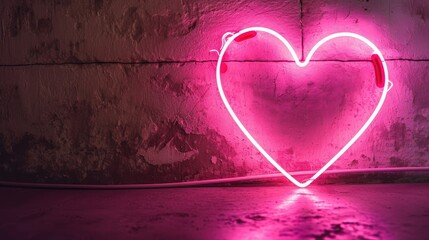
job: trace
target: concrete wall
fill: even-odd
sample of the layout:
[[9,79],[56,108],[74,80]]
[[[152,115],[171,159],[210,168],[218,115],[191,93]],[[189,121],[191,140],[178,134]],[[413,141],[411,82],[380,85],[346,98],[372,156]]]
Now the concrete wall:
[[[367,37],[377,45],[385,57],[394,87],[388,93],[387,99],[378,117],[362,137],[332,168],[398,167],[403,166],[429,166],[429,22],[429,2],[425,0],[400,1],[352,0],[348,1],[270,0],[244,1],[173,0],[119,1],[108,0],[74,1],[67,0],[27,1],[4,0],[0,4],[0,180],[77,183],[145,183],[216,178],[277,172],[247,140],[229,116],[221,100],[216,86],[215,69],[217,55],[208,51],[220,47],[222,33],[254,26],[262,26],[274,29],[288,39],[300,57],[304,58],[312,46],[323,37],[338,31],[352,31]],[[371,54],[356,42],[340,41],[323,46],[306,69],[298,69],[275,40],[264,34],[258,34],[256,38],[231,46],[225,76],[225,90],[236,112],[265,149],[288,170],[316,170],[329,160],[360,127],[374,108],[381,92],[373,84],[374,73],[369,59]]]

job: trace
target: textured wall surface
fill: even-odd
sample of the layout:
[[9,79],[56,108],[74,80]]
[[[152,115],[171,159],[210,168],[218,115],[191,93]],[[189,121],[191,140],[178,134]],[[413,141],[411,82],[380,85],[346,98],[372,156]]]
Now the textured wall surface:
[[[340,31],[352,31],[370,38],[386,57],[391,80],[394,84],[378,117],[362,137],[332,168],[344,169],[350,168],[417,166],[429,166],[429,46],[429,2],[425,0],[399,1],[352,0],[348,1],[270,0],[242,1],[175,0],[163,1],[110,0],[72,1],[68,0],[26,1],[4,0],[0,4],[0,180],[77,183],[145,183],[217,178],[276,172],[274,168],[258,153],[233,122],[220,99],[215,80],[216,54],[208,51],[220,47],[223,33],[253,26],[262,26],[274,29],[288,39],[300,57],[304,58],[313,45],[324,36]],[[225,74],[225,89],[237,114],[260,142],[287,170],[317,170],[331,158],[357,130],[371,113],[380,94],[373,84],[374,75],[369,53],[354,42],[338,41],[321,48],[307,69],[298,69],[280,49],[279,43],[262,34],[255,38],[233,46],[228,57],[228,70]]]

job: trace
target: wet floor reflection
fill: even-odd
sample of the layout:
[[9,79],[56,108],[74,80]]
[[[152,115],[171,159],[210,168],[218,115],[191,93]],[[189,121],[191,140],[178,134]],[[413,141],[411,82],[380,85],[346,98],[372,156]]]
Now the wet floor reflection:
[[[36,189],[0,189],[0,213],[3,217],[0,221],[0,239],[10,239],[17,234],[26,233],[30,239],[69,239],[82,239],[78,236],[94,236],[99,239],[330,239],[427,239],[428,234],[429,210],[428,204],[429,184],[377,184],[372,185],[346,185],[312,186],[306,190],[288,186],[225,187],[108,191],[68,191]],[[52,231],[52,222],[57,227]]]
[[320,191],[316,188],[315,190],[309,189],[295,189],[277,208],[287,215],[292,214],[293,217],[291,221],[293,224],[285,227],[282,231],[283,235],[298,237],[309,237],[318,239],[329,238],[353,238],[376,239],[380,238],[380,230],[376,230],[372,227],[377,224],[370,218],[355,211],[357,207],[351,202],[343,201],[340,197]]
[[366,209],[361,204],[345,199],[339,193],[338,195],[333,192],[326,192],[326,189],[318,188],[308,189],[289,189],[289,191],[282,193],[282,200],[276,204],[262,212],[255,212],[254,217],[259,215],[259,221],[248,221],[250,214],[243,217],[244,221],[238,226],[232,239],[328,239],[332,238],[339,239],[391,239],[386,232],[383,232],[383,227],[373,214],[368,214]]

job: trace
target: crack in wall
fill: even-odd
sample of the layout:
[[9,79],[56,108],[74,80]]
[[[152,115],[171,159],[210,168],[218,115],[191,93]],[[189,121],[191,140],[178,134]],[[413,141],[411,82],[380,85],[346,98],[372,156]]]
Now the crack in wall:
[[[83,62],[69,62],[47,63],[30,63],[8,64],[0,64],[0,67],[16,67],[39,66],[52,66],[75,65],[141,65],[164,64],[178,64],[201,63],[216,63],[218,60],[193,60],[189,61],[145,61],[133,62],[111,61],[105,61]],[[254,63],[294,63],[294,60],[226,60],[223,62],[240,63],[247,63],[245,62]],[[336,59],[314,59],[310,62],[371,62],[371,60],[357,59],[346,60]],[[385,60],[388,62],[398,61],[409,62],[429,62],[429,59],[423,59],[401,58],[386,58]]]

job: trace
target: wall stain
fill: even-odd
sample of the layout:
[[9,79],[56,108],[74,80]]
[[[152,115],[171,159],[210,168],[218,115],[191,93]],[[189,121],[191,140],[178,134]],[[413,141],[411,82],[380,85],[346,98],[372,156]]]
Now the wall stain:
[[34,12],[35,11],[24,2],[22,5],[12,7],[9,26],[9,30],[12,37],[16,37],[20,35],[21,31],[27,28],[33,33],[37,35],[44,34],[48,34],[52,32],[53,26],[51,18],[43,17],[45,18],[36,19]]
[[[8,146],[5,141],[4,135],[0,134],[0,158],[3,162],[0,166],[0,180],[42,182],[108,184],[165,182],[237,176],[245,176],[247,169],[243,166],[234,165],[233,159],[236,155],[234,148],[227,142],[225,138],[213,130],[209,130],[204,134],[187,133],[178,121],[165,119],[161,120],[157,131],[144,140],[138,130],[128,125],[122,125],[107,132],[107,137],[100,136],[92,137],[91,132],[98,127],[91,125],[91,117],[94,113],[89,104],[83,102],[72,105],[62,113],[58,113],[54,116],[52,124],[57,136],[53,139],[39,138],[30,133],[26,133],[20,138],[15,140]],[[197,149],[197,154],[180,162],[159,165],[149,163],[145,158],[145,150],[150,148],[161,149],[168,147],[167,143],[171,144],[177,151],[185,153]],[[210,161],[214,155],[218,160],[215,165]],[[119,138],[113,136],[119,134],[123,136]]]
[[394,122],[390,127],[390,135],[392,139],[393,137],[394,143],[394,147],[395,151],[398,151],[405,146],[406,140],[406,124],[401,122]]
[[22,5],[13,7],[10,12],[11,12],[9,30],[11,34],[12,37],[15,37],[19,35],[22,29],[26,26],[30,28],[32,30],[36,29],[36,22],[33,9],[27,6],[25,2]]
[[40,42],[39,44],[33,47],[28,50],[29,56],[29,57],[33,59],[37,59],[43,56],[44,57],[48,57],[52,60],[56,60],[62,56],[60,49],[60,42],[57,38],[53,40]]
[[205,159],[209,162],[213,155],[222,160],[230,159],[236,155],[236,153],[232,147],[228,144],[225,138],[214,131],[210,130],[205,134],[199,134],[187,133],[178,121],[172,121],[162,121],[157,125],[157,130],[150,135],[142,144],[142,148],[146,150],[150,148],[154,148],[160,150],[166,147],[169,142],[171,145],[180,152],[185,153],[194,150],[198,150],[198,155],[194,156],[194,158]]
[[429,122],[427,118],[427,117],[424,116],[420,114],[416,114],[414,118],[415,126],[413,130],[413,134],[412,134],[414,142],[415,142],[417,147],[420,149],[424,149],[429,152],[429,129],[427,129],[427,126]]
[[408,162],[400,158],[396,157],[390,157],[389,160],[390,166],[393,167],[407,167],[409,165]]
[[[2,163],[0,166],[0,173],[1,179],[6,180],[10,179],[14,180],[18,179],[22,181],[31,181],[42,178],[46,178],[45,172],[38,172],[37,170],[30,174],[26,168],[28,164],[30,155],[32,150],[38,148],[44,149],[46,151],[52,151],[59,148],[52,141],[47,139],[43,137],[37,137],[30,133],[25,133],[18,139],[9,145],[10,144],[6,144],[6,140],[4,135],[0,133],[0,159]],[[44,161],[41,158],[40,161]]]
[[53,28],[52,24],[52,20],[49,18],[42,18],[38,20],[37,27],[37,33],[40,34],[47,34],[52,32]]
[[176,97],[186,95],[184,94],[189,94],[190,90],[190,89],[185,86],[183,82],[181,82],[175,81],[173,77],[169,74],[162,76],[158,76],[151,78],[151,82],[155,85],[160,87],[162,89],[169,92],[172,92]]
[[124,13],[122,18],[120,22],[116,28],[116,32],[117,32],[122,36],[128,36],[136,42],[140,42],[143,37],[145,32],[143,26],[143,20],[142,18],[137,11],[139,7],[130,7]]

